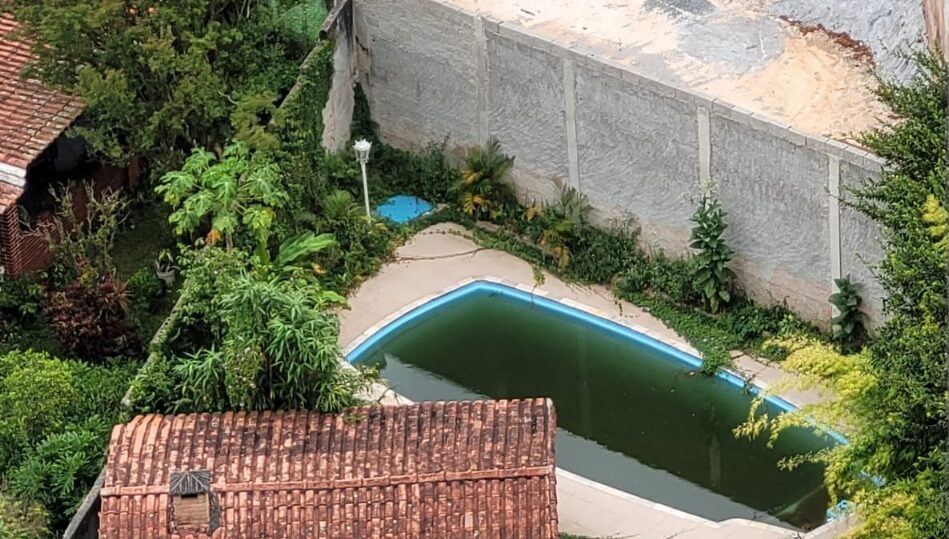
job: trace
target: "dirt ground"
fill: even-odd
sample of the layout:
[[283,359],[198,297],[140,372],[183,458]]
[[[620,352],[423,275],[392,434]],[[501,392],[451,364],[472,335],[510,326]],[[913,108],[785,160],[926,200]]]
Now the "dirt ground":
[[685,86],[787,123],[806,132],[846,140],[890,117],[888,112],[872,93],[876,83],[870,60],[860,57],[859,51],[838,44],[833,37],[817,30],[805,34],[789,22],[766,14],[767,0],[446,0],[465,9],[480,12],[609,59],[631,65],[642,74],[674,85]]

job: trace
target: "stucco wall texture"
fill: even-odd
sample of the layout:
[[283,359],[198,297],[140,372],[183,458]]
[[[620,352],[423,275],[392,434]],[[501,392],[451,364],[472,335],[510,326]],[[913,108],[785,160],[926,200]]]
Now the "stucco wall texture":
[[385,141],[411,149],[449,137],[449,146],[461,149],[497,135],[506,151],[516,156],[513,179],[525,202],[540,201],[556,194],[560,185],[576,185],[589,197],[600,224],[631,221],[641,229],[640,239],[645,248],[679,256],[688,254],[689,220],[703,185],[711,178],[729,219],[728,241],[736,253],[735,268],[741,287],[761,302],[785,302],[804,317],[825,323],[833,313],[828,302],[835,276],[851,274],[862,288],[868,313],[875,323],[881,322],[881,293],[868,269],[881,255],[875,227],[831,195],[879,172],[881,161],[869,153],[820,136],[812,136],[715,99],[643,77],[626,67],[484,17],[432,0],[355,0],[357,42],[368,50],[359,66],[375,119]]

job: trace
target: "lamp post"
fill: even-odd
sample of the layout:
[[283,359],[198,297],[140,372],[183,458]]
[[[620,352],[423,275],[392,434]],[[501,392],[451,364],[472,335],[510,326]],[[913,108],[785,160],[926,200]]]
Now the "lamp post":
[[371,223],[371,214],[369,202],[366,166],[368,160],[371,147],[371,143],[363,138],[355,142],[353,147],[361,167],[363,185],[365,208],[367,217],[367,221]]

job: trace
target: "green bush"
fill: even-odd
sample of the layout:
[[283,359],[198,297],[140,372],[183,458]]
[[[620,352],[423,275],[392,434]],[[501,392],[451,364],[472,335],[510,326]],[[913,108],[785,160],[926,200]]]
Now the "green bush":
[[664,253],[660,252],[651,258],[651,269],[649,283],[651,289],[664,295],[676,303],[683,305],[691,305],[697,302],[698,294],[694,289],[691,274],[692,267],[688,261],[668,258]]
[[749,301],[741,301],[725,313],[724,319],[730,330],[742,341],[746,343],[752,343],[776,335],[780,332],[784,318],[791,313],[785,308],[780,306],[763,307]]
[[48,529],[48,516],[42,506],[33,500],[16,498],[0,490],[0,539],[46,539],[50,537]]
[[43,505],[51,517],[53,526],[59,530],[65,527],[81,502],[86,492],[98,476],[105,458],[103,450],[109,427],[97,418],[92,418],[80,425],[69,425],[64,431],[47,436],[18,466],[9,473],[9,489],[13,495],[38,502]]
[[34,320],[41,312],[43,293],[43,288],[41,276],[37,274],[33,274],[13,279],[0,276],[0,320],[8,318],[17,319],[22,322]]
[[161,355],[154,355],[133,378],[129,387],[130,407],[130,412],[137,414],[152,413],[171,413],[178,398],[177,387],[180,381],[174,372],[173,362]]
[[50,357],[43,353],[15,352],[5,356],[2,363],[17,362],[0,381],[0,443],[6,449],[22,447],[44,437],[62,426],[78,393],[72,371],[67,363]]
[[103,365],[93,365],[76,361],[68,361],[74,382],[75,395],[66,413],[69,421],[76,422],[92,416],[97,416],[109,423],[117,422],[123,410],[120,405],[122,399],[138,369],[138,364],[125,362]]
[[571,258],[566,271],[572,276],[583,281],[602,284],[608,283],[615,277],[628,268],[642,265],[643,257],[636,243],[636,234],[619,229],[605,230],[586,225],[570,244]]
[[158,299],[164,295],[165,292],[163,280],[159,279],[153,270],[149,268],[142,268],[135,272],[129,279],[127,283],[127,293],[134,305],[136,311],[143,312],[147,312],[152,309]]

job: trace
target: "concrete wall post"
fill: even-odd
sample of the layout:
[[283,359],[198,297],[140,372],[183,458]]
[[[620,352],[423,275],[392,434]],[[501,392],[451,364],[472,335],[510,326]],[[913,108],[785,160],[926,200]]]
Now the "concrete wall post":
[[579,161],[577,145],[576,116],[576,81],[575,62],[569,58],[563,58],[563,78],[564,112],[568,159],[568,185],[578,190],[580,189],[579,172]]

